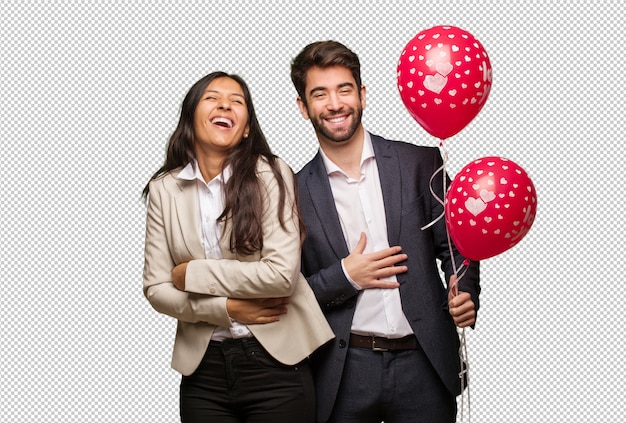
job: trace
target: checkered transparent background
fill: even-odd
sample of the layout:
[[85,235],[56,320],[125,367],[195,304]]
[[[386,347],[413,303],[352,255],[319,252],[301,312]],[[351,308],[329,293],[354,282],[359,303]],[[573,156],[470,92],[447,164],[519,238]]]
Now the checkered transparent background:
[[355,50],[361,58],[368,103],[363,122],[373,133],[418,144],[438,145],[405,111],[396,89],[395,70],[402,48],[417,32],[435,25],[456,25],[473,34],[487,50],[494,72],[493,88],[484,109],[463,131],[446,141],[451,176],[474,158],[500,154],[525,168],[538,190],[537,218],[529,234],[514,248],[482,263],[482,308],[476,330],[467,332],[471,374],[471,422],[618,422],[624,419],[624,349],[621,335],[624,294],[621,287],[624,147],[624,13],[617,1],[573,2],[406,2],[220,0],[211,2],[117,1],[0,2],[1,98],[0,102],[1,250],[1,323],[0,420],[8,422],[178,422],[178,376],[169,366],[175,322],[151,309],[141,292],[145,209],[139,196],[148,178],[162,163],[167,138],[176,125],[180,103],[190,85],[205,74],[218,69],[241,74],[250,85],[261,124],[276,153],[298,170],[316,152],[316,141],[309,123],[299,116],[289,75],[289,62],[306,43],[321,39],[337,39]]

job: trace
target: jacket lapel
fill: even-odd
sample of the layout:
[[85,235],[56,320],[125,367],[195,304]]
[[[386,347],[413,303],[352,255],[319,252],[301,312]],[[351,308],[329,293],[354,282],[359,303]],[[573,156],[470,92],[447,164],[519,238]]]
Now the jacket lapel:
[[332,192],[326,169],[319,151],[312,161],[309,174],[305,181],[306,188],[310,193],[312,206],[320,222],[326,237],[334,253],[339,257],[344,257],[349,254],[333,198]]
[[375,135],[371,135],[372,143],[378,168],[384,204],[386,219],[389,245],[396,245],[399,243],[400,231],[400,223],[402,207],[401,195],[402,189],[402,182],[400,168],[400,162],[397,156],[397,153],[390,142],[385,142],[379,137]]
[[176,180],[177,185],[180,190],[174,197],[176,218],[179,224],[184,243],[191,257],[196,258],[204,258],[204,248],[202,245],[198,231],[199,225],[199,209],[196,185],[196,181],[180,180]]

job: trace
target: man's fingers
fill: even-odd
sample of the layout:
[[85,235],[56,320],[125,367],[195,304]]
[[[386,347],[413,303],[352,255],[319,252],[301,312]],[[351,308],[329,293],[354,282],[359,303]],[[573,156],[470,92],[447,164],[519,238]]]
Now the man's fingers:
[[377,279],[384,279],[401,273],[405,273],[409,268],[406,266],[388,266],[390,267],[385,267],[378,270],[374,272],[374,277]]
[[372,288],[391,289],[398,288],[400,283],[391,281],[375,280],[376,281],[372,281],[368,288]]
[[[394,246],[380,250],[367,254],[370,260],[375,261],[380,261],[385,260],[391,258],[397,258],[398,256],[402,256],[404,260],[408,257],[406,254],[399,254],[403,249],[399,246]],[[397,260],[400,261],[402,260]]]
[[474,305],[470,295],[470,294],[466,292],[461,292],[452,296],[452,293],[449,294],[449,304],[450,308],[455,308],[460,306],[464,304],[464,303],[468,303],[468,308],[474,309],[473,308]]
[[449,312],[457,326],[461,328],[473,325],[475,322],[476,313],[475,312],[474,304],[469,293],[465,292],[460,292],[457,296],[450,299],[449,302]]
[[356,245],[352,253],[357,254],[362,254],[365,249],[367,241],[365,232],[361,232],[359,240]]
[[468,312],[464,314],[453,318],[455,325],[461,328],[473,325],[475,322],[475,314],[472,312]]
[[407,260],[408,256],[407,254],[397,254],[389,256],[388,256],[382,259],[377,262],[380,267],[391,267],[400,262]]

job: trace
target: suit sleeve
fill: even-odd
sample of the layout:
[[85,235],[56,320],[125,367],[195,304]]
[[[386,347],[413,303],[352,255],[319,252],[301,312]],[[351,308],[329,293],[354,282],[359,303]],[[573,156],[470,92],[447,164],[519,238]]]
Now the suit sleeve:
[[279,193],[278,182],[266,164],[259,172],[262,182],[265,209],[263,213],[264,242],[260,257],[251,258],[241,257],[237,259],[202,259],[190,261],[186,272],[185,287],[186,291],[201,294],[206,294],[236,298],[257,298],[290,296],[293,292],[300,268],[300,234],[297,215],[295,211],[294,174],[282,160],[278,159],[286,188],[286,196],[284,208],[281,212],[285,217],[283,229],[278,219]]
[[226,298],[215,296],[204,296],[180,291],[172,284],[171,272],[175,265],[171,255],[166,232],[166,227],[163,215],[163,184],[158,180],[150,183],[147,212],[146,225],[143,279],[143,290],[144,294],[154,309],[159,312],[173,317],[179,320],[193,323],[202,321],[221,326],[230,327],[231,323],[226,310]]
[[343,305],[348,300],[357,295],[359,291],[355,288],[347,278],[341,265],[341,261],[337,261],[329,267],[322,269],[318,272],[307,276],[307,280],[312,289],[321,308],[325,311],[331,310],[335,307]]

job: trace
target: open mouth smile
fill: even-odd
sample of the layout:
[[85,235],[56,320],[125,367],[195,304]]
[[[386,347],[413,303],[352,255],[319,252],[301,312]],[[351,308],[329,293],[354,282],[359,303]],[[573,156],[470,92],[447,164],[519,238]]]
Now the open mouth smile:
[[224,128],[232,129],[234,125],[233,121],[227,118],[223,117],[216,117],[211,120],[212,125],[213,124]]
[[350,114],[342,114],[340,115],[335,115],[327,117],[324,117],[324,120],[331,124],[335,125],[339,125],[343,123],[349,118]]

